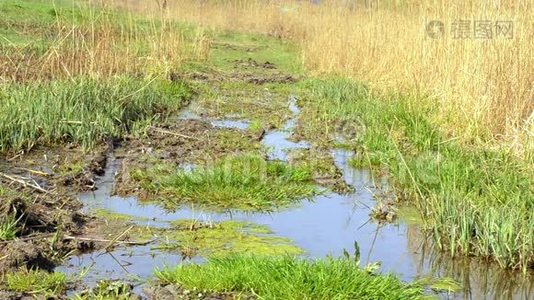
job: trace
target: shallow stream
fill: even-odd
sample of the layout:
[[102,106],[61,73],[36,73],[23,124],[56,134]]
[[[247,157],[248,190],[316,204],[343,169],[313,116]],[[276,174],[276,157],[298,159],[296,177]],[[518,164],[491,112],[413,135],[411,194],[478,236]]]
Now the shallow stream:
[[[102,209],[115,213],[130,215],[138,219],[137,223],[144,226],[166,227],[169,221],[184,219],[197,219],[203,221],[235,220],[252,222],[268,226],[275,235],[288,238],[305,251],[304,257],[321,258],[328,255],[339,256],[346,250],[351,253],[357,241],[361,252],[361,264],[380,262],[380,271],[396,273],[402,280],[409,281],[423,277],[451,277],[462,284],[462,291],[453,294],[441,293],[440,298],[488,299],[499,298],[532,299],[534,295],[532,281],[516,274],[504,272],[493,266],[478,263],[474,260],[455,261],[430,249],[429,244],[421,233],[417,224],[402,218],[393,224],[379,224],[369,218],[370,209],[376,205],[370,183],[372,179],[369,171],[354,169],[348,164],[353,153],[343,150],[332,150],[334,161],[343,174],[345,181],[354,188],[354,192],[344,195],[333,193],[317,196],[311,201],[304,201],[298,207],[268,214],[210,213],[190,207],[170,213],[157,205],[141,203],[134,198],[123,198],[112,195],[115,174],[120,166],[120,160],[111,155],[105,175],[101,179],[96,191],[79,195],[87,211]],[[142,282],[151,277],[155,268],[175,265],[181,262],[182,255],[151,249],[152,245],[119,247],[109,253],[97,252],[73,257],[58,269],[69,274],[78,274],[84,270],[88,270],[84,280],[89,287],[101,279],[128,279],[139,284],[135,289],[142,294]],[[269,159],[287,160],[287,151],[309,147],[307,142],[296,143],[289,140],[299,112],[294,99],[290,99],[290,108],[293,114],[282,129],[268,132],[261,142],[270,150]],[[249,123],[245,120],[209,120],[213,126],[246,129]],[[199,118],[187,111],[181,118]],[[199,261],[203,258],[193,258]]]

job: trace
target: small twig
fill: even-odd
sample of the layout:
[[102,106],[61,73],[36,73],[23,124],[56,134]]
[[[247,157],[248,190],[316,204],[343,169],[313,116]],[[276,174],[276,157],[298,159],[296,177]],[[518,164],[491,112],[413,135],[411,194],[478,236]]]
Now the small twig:
[[142,242],[128,241],[118,241],[115,239],[111,240],[107,239],[101,239],[85,237],[68,236],[64,236],[64,239],[69,240],[92,241],[91,242],[113,243],[128,245],[133,245],[142,246],[147,245],[155,241],[155,239],[154,239],[147,241]]
[[51,194],[51,192],[42,188],[42,187],[28,183],[23,180],[15,178],[9,175],[0,172],[0,177],[2,177],[16,183],[18,183],[26,187],[30,187],[40,192],[47,194]]
[[105,252],[109,252],[113,244],[117,243],[119,239],[123,236],[135,226],[132,225],[120,234],[111,240],[109,242],[105,248],[103,248],[107,251]]
[[23,154],[23,152],[20,153],[12,157],[7,159],[8,161],[12,161],[22,156]]
[[[112,242],[118,244],[127,245],[140,246],[144,246],[153,243],[156,239],[151,240],[142,242],[128,241],[117,241],[115,238],[114,240],[85,237],[80,237],[67,235],[62,237],[62,239],[67,240],[71,240],[90,241],[95,242],[110,243]],[[30,236],[19,238],[13,239],[15,240],[0,241],[0,245],[10,243],[16,241],[24,241],[42,239],[49,238],[54,234],[49,233],[47,234],[42,234]]]
[[17,168],[21,170],[27,171],[34,174],[44,176],[51,176],[52,174],[40,171],[30,169],[26,168],[21,167]]
[[181,137],[185,138],[192,139],[196,140],[197,138],[190,136],[178,133],[173,132],[160,129],[156,128],[153,128],[153,130],[160,133],[172,135]]
[[[114,261],[127,273],[129,274],[130,273],[125,267],[125,265],[123,265],[111,252],[107,252],[107,254],[111,256]],[[127,261],[128,265],[126,265],[127,266],[132,264],[128,262]]]

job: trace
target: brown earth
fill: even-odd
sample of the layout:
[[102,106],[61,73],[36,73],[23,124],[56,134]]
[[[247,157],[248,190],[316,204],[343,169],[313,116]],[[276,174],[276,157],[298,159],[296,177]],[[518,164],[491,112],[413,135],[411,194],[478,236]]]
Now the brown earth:
[[50,270],[67,255],[73,251],[79,250],[84,251],[95,247],[91,242],[78,240],[77,237],[84,234],[85,227],[92,222],[91,218],[79,212],[82,206],[76,197],[79,192],[94,189],[95,185],[95,177],[104,171],[108,146],[102,146],[92,152],[84,152],[81,148],[65,146],[46,149],[37,149],[28,154],[24,154],[3,158],[0,163],[0,224],[8,220],[16,220],[16,238],[12,240],[0,241],[0,274],[12,270],[22,267]]
[[163,286],[153,285],[147,287],[144,291],[148,299],[159,300],[172,300],[176,299],[193,300],[226,300],[237,299],[250,300],[257,299],[257,297],[250,295],[245,295],[241,294],[237,295],[234,293],[212,293],[204,291],[192,290],[184,289],[174,285],[169,285]]

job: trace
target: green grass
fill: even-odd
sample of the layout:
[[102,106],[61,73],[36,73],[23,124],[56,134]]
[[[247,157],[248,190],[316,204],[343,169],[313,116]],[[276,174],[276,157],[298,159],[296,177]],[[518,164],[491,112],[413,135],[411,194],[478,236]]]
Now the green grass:
[[[103,25],[132,36],[136,34],[144,34],[151,35],[154,30],[159,30],[164,25],[159,21],[142,16],[131,14],[123,10],[89,4],[85,1],[71,0],[3,0],[0,4],[0,41],[0,47],[23,46],[30,46],[45,47],[53,45],[59,33],[59,28],[64,26],[88,29],[93,26],[97,27]],[[177,29],[185,32],[189,35],[193,35],[193,28],[178,22],[169,25]],[[138,44],[141,49],[147,45]]]
[[9,46],[29,44],[30,43],[43,45],[51,40],[50,31],[48,35],[44,34],[55,23],[65,17],[72,21],[80,13],[79,9],[74,7],[71,1],[58,0],[54,1],[38,0],[27,1],[15,0],[3,0],[0,4],[0,14],[2,17],[0,20],[0,46]]
[[302,199],[312,197],[317,191],[312,181],[310,169],[303,167],[293,167],[280,162],[271,162],[255,155],[244,155],[237,157],[231,157],[217,162],[211,166],[197,168],[190,172],[180,170],[175,172],[155,168],[145,171],[132,171],[132,177],[146,190],[156,195],[171,207],[189,203],[218,210],[228,210],[237,209],[245,211],[267,211],[292,205]]
[[138,298],[132,291],[132,286],[126,283],[119,281],[106,280],[102,280],[93,288],[76,295],[71,299],[76,300],[133,300]]
[[32,149],[36,144],[47,145],[58,143],[72,142],[88,147],[108,138],[121,138],[140,123],[144,124],[151,120],[156,120],[178,110],[189,95],[188,89],[184,85],[156,80],[147,81],[122,78],[107,80],[96,80],[80,78],[74,81],[57,81],[49,83],[36,83],[31,85],[9,84],[0,87],[0,148],[0,152],[11,150]]
[[354,161],[355,166],[384,167],[390,175],[398,196],[416,205],[423,217],[425,229],[432,234],[439,247],[449,251],[454,255],[475,255],[497,261],[502,267],[528,269],[534,262],[534,192],[532,183],[534,162],[531,157],[521,161],[502,151],[485,149],[481,147],[459,145],[452,140],[446,140],[428,118],[431,106],[425,107],[401,95],[375,97],[365,86],[347,79],[311,79],[302,86],[307,96],[301,103],[303,107],[301,129],[307,137],[313,137],[327,145],[336,132],[345,138],[345,144],[356,150],[358,154]]
[[[0,220],[0,241],[6,241],[15,239],[19,230],[18,224],[19,220],[13,217],[8,216],[7,218],[1,219]],[[1,197],[2,193],[0,193]]]
[[255,295],[262,299],[417,299],[422,297],[422,288],[417,285],[404,284],[392,275],[377,275],[360,268],[355,260],[347,259],[330,259],[309,261],[287,256],[279,258],[258,256],[237,255],[223,258],[215,258],[202,265],[186,264],[155,271],[156,277],[162,284],[175,284],[186,289],[206,290],[210,292],[229,292],[238,295]]
[[1,285],[5,287],[5,290],[10,291],[39,296],[52,297],[56,297],[62,294],[66,290],[67,284],[67,278],[65,274],[57,272],[53,272],[51,273],[43,271],[36,271],[33,270],[29,271],[19,271],[11,273],[7,273],[0,282]]

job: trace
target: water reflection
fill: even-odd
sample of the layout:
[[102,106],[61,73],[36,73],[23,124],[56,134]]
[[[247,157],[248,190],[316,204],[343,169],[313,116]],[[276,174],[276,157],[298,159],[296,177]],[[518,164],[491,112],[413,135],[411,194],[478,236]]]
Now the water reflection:
[[[181,219],[195,219],[203,221],[215,221],[234,220],[251,222],[266,225],[277,235],[289,238],[298,246],[305,250],[307,258],[320,258],[343,255],[344,250],[352,250],[355,241],[359,244],[362,264],[381,262],[380,272],[396,273],[402,280],[410,281],[425,277],[450,277],[460,282],[463,288],[460,292],[453,294],[438,294],[443,299],[483,299],[488,298],[533,299],[533,277],[501,270],[494,264],[485,264],[475,259],[452,259],[437,250],[428,239],[421,233],[417,223],[400,221],[394,224],[379,224],[369,219],[370,210],[374,205],[375,184],[371,172],[350,167],[350,159],[354,156],[353,152],[337,149],[331,152],[335,163],[342,172],[344,180],[355,189],[349,194],[329,193],[315,197],[294,208],[267,214],[248,214],[240,212],[215,213],[190,206],[169,213],[158,205],[139,202],[135,197],[123,198],[112,195],[115,173],[121,162],[110,156],[107,170],[99,185],[99,190],[79,196],[87,210],[102,209],[135,217],[139,226],[167,227],[170,221]],[[122,278],[132,276],[143,279],[149,278],[155,268],[179,263],[183,260],[179,254],[152,250],[150,245],[116,249],[104,255],[87,254],[71,258],[60,270],[76,275],[84,268],[93,266],[84,281],[91,286],[100,278]],[[293,116],[280,131],[273,131],[266,135],[263,143],[272,149],[271,158],[285,160],[288,151],[308,145],[289,141],[298,111],[294,98],[289,102]],[[245,122],[231,123],[235,126],[242,126]]]
[[424,237],[417,226],[408,226],[407,230],[408,234],[409,247],[413,249],[412,253],[414,260],[418,262],[417,273],[421,276],[428,274],[438,277],[449,277],[454,279],[462,284],[462,289],[460,292],[441,296],[446,299],[534,299],[534,277],[532,273],[525,275],[518,272],[512,272],[499,268],[495,263],[487,262],[482,259],[474,258],[451,258],[448,253],[439,251],[430,238]]

